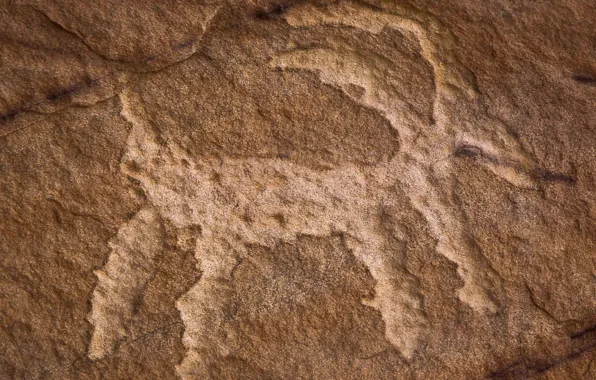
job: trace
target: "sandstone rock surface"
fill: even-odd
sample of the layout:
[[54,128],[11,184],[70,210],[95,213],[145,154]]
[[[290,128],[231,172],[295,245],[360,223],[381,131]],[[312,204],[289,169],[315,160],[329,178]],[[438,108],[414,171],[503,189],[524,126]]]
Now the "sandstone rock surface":
[[189,0],[145,1],[0,0],[0,321],[0,379],[596,379],[596,6],[589,0],[546,1],[317,0]]

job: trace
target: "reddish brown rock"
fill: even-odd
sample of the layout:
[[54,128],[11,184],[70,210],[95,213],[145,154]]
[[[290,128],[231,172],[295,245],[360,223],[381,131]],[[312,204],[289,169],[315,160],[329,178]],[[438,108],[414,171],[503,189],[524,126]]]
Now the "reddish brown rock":
[[427,379],[579,379],[596,377],[596,45],[596,8],[588,1],[514,3],[505,1],[229,1],[101,2],[0,0],[0,216],[0,379],[241,379],[246,378]]

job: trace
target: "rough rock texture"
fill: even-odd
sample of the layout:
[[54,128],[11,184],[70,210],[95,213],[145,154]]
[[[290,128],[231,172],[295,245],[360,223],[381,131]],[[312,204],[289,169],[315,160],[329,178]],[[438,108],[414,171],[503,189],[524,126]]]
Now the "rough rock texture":
[[0,343],[0,379],[523,379],[596,379],[596,6],[589,0],[545,1],[390,1],[192,0],[144,1],[0,0]]

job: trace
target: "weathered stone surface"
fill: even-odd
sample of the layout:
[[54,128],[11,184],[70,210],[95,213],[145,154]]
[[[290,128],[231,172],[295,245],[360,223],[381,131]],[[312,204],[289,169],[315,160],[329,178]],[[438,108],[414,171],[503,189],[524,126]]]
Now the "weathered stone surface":
[[468,1],[186,1],[92,2],[32,0],[0,1],[0,9],[0,283],[0,379],[201,379],[286,378],[347,379],[504,378],[573,379],[596,378],[596,8],[588,1],[542,2]]

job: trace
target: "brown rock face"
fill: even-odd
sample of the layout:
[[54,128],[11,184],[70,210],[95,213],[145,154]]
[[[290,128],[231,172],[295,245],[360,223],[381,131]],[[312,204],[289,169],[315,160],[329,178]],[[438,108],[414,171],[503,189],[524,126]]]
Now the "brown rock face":
[[354,1],[200,0],[142,1],[0,0],[0,339],[0,379],[587,379],[596,378],[596,42],[596,7],[589,1],[538,2],[484,1]]

